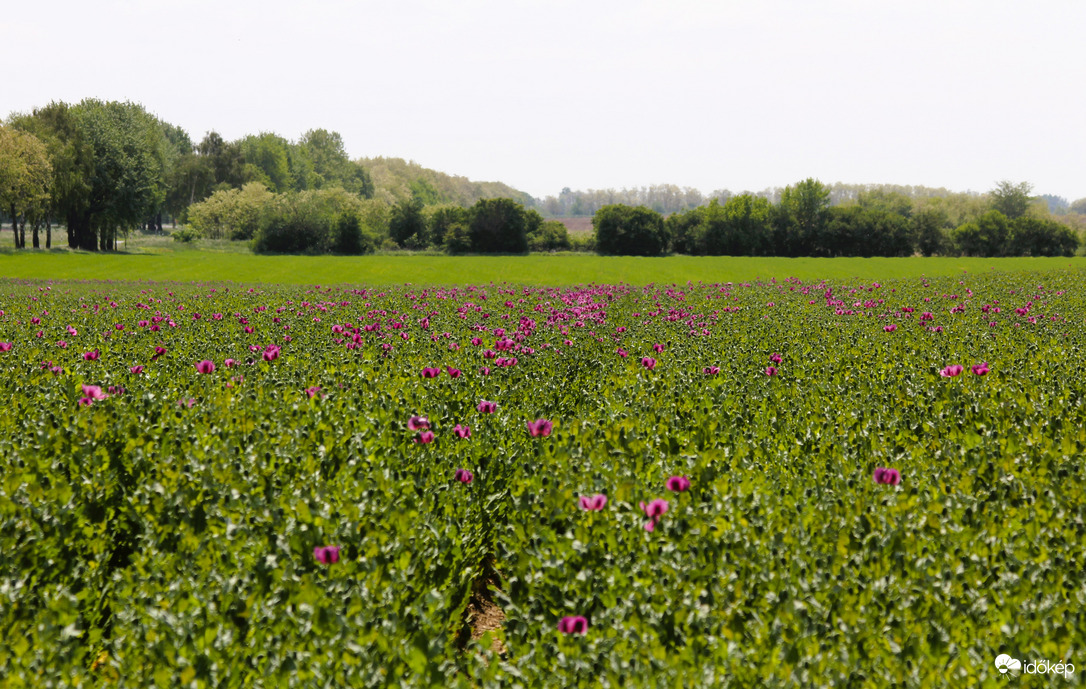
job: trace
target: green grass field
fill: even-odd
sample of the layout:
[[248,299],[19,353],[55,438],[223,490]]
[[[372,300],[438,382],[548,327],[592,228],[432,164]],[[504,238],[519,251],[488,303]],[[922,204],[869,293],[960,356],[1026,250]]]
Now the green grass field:
[[746,281],[775,278],[884,280],[918,276],[944,276],[969,273],[1052,270],[1066,268],[1086,268],[1086,257],[1062,258],[799,258],[701,257],[675,256],[662,258],[608,257],[580,254],[541,254],[525,256],[458,256],[387,254],[357,257],[293,256],[258,256],[215,247],[173,251],[164,246],[159,253],[120,253],[96,254],[62,251],[3,252],[0,256],[0,278],[186,281],[224,281],[289,284],[478,284],[492,282],[560,286],[593,282],[630,284]]

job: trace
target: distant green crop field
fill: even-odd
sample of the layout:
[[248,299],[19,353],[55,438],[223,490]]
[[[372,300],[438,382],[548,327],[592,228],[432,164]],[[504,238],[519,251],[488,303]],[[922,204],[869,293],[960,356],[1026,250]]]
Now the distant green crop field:
[[394,284],[439,285],[508,282],[516,284],[565,286],[595,282],[631,284],[746,281],[795,277],[804,280],[860,278],[866,280],[970,274],[976,275],[992,271],[1044,271],[1071,267],[1086,268],[1086,257],[1064,258],[810,258],[702,257],[676,256],[659,258],[609,257],[581,254],[541,254],[518,256],[379,255],[356,257],[298,256],[268,256],[200,250],[191,250],[151,254],[95,254],[68,252],[29,252],[0,254],[0,277],[47,279],[141,280],[198,282],[225,281],[267,284]]

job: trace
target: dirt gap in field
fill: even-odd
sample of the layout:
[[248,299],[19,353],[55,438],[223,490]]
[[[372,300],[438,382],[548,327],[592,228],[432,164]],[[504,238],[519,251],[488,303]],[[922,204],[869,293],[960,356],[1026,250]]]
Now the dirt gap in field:
[[[489,560],[480,575],[473,581],[472,594],[465,612],[464,629],[468,632],[462,640],[462,646],[466,645],[468,640],[477,641],[487,632],[499,632],[505,619],[504,613],[494,600],[490,587],[499,588],[500,578]],[[500,655],[504,655],[506,651],[503,641],[496,635],[492,635],[493,643],[490,650]]]

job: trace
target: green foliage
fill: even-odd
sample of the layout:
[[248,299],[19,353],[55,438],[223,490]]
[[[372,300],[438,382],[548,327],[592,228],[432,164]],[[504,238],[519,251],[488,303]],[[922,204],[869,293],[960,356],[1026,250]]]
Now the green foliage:
[[1013,184],[1009,181],[1004,180],[997,183],[996,188],[990,192],[992,209],[999,212],[1010,220],[1014,220],[1025,215],[1031,204],[1030,192],[1033,186],[1026,182],[1022,182],[1018,184]]
[[541,220],[537,213],[532,217],[522,206],[512,199],[504,198],[478,200],[470,209],[468,227],[471,239],[471,251],[479,253],[525,253],[528,249],[528,236],[529,225]]
[[261,218],[261,225],[253,240],[253,250],[258,253],[302,253],[313,254],[336,253],[369,253],[375,250],[379,240],[376,234],[366,229],[364,219],[365,211],[359,198],[340,188],[327,190],[309,190],[275,195]]
[[[14,226],[20,214],[41,216],[47,212],[52,176],[52,169],[46,145],[34,135],[14,128],[0,125],[0,208],[10,212]],[[15,244],[20,244],[18,237]]]
[[389,235],[400,247],[417,248],[424,248],[427,244],[427,224],[423,212],[423,202],[415,198],[398,202],[390,209],[389,225]]
[[229,189],[215,192],[204,201],[196,203],[189,207],[188,216],[190,225],[204,236],[215,239],[224,238],[248,240],[253,238],[263,223],[275,197],[264,185],[257,182],[247,183],[242,189]]
[[416,198],[429,205],[446,203],[468,208],[481,199],[510,198],[524,206],[530,206],[535,202],[529,193],[520,191],[500,182],[476,182],[462,176],[451,175],[424,167],[415,162],[396,158],[377,157],[359,160],[359,164],[365,167],[373,178],[374,196],[391,205],[401,201]]
[[916,240],[917,248],[923,256],[930,256],[943,253],[949,244],[945,231],[948,221],[946,213],[942,208],[922,208],[914,213],[910,220],[912,228],[912,233]]
[[1011,223],[1008,245],[1010,255],[1035,256],[1073,256],[1079,245],[1079,239],[1072,229],[1056,221],[1025,216],[1021,216]]
[[173,241],[190,244],[205,236],[203,232],[194,227],[186,226],[173,231],[171,234]]
[[959,251],[964,255],[973,256],[1004,256],[1008,246],[1008,239],[1010,231],[1010,224],[1006,216],[998,210],[991,210],[979,217],[976,221],[964,224],[953,231],[952,238]]
[[568,250],[572,247],[566,226],[558,221],[551,220],[542,222],[536,230],[528,235],[529,250],[534,251],[557,251]]
[[[443,246],[447,235],[453,225],[460,225],[466,234],[466,227],[469,221],[467,209],[453,205],[439,205],[426,208],[424,212],[427,230],[427,235],[436,246]],[[470,238],[469,245],[462,250],[467,251],[470,247]]]
[[609,205],[599,209],[593,217],[593,227],[595,231],[598,252],[607,255],[659,256],[666,251],[669,241],[667,229],[663,220],[659,213],[643,206],[634,207],[619,205]]

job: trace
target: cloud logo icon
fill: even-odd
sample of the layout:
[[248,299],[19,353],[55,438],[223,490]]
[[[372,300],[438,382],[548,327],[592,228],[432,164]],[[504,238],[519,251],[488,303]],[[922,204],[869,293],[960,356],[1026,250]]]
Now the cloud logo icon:
[[1006,674],[1009,672],[1015,674],[1019,673],[1021,671],[1022,665],[1021,661],[1006,654],[1002,654],[996,657],[995,662],[997,670],[1002,674]]

